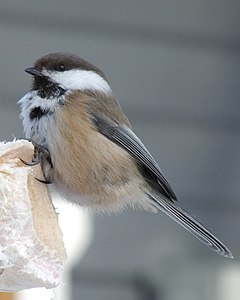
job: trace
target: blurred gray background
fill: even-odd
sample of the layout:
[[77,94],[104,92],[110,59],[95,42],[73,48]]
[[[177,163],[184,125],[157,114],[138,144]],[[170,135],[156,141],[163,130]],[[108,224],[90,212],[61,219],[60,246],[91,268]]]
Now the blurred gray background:
[[13,135],[17,137],[23,136],[19,114],[20,110],[16,103],[30,88],[30,78],[23,70],[45,53],[56,51],[66,51],[73,52],[97,65],[105,71],[115,94],[132,123],[135,131],[155,157],[174,188],[182,206],[205,224],[230,248],[236,259],[230,260],[216,255],[162,213],[154,214],[129,210],[117,216],[95,216],[94,221],[94,238],[87,252],[72,273],[73,284],[72,299],[91,300],[198,300],[206,299],[231,300],[240,299],[240,134],[240,98],[240,2],[235,0],[226,1],[192,0],[176,1],[125,1],[73,1],[53,0],[49,1],[15,0],[10,1],[2,0],[0,4],[0,102],[0,140],[11,140]]

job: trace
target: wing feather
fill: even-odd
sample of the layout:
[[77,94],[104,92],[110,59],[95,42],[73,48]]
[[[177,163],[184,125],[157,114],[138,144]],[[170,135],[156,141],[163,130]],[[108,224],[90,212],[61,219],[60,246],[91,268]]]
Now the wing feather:
[[166,214],[195,236],[198,239],[214,251],[223,256],[232,258],[233,256],[226,246],[220,241],[205,227],[192,216],[173,201],[176,197],[171,187],[163,175],[160,168],[149,152],[140,140],[134,133],[134,132],[125,125],[113,121],[107,118],[108,117],[94,115],[93,121],[98,131],[109,139],[125,149],[141,164],[145,167],[152,176],[152,180],[157,179],[159,187],[156,192],[156,185],[153,185],[146,194],[153,202],[155,206]]
[[170,185],[164,176],[160,168],[145,146],[144,145],[132,130],[123,124],[119,124],[107,118],[102,117],[94,115],[93,121],[96,126],[98,131],[111,140],[127,150],[133,157],[151,173],[151,177],[155,179],[155,183],[159,184],[159,188],[163,191],[163,195],[171,200],[178,200]]

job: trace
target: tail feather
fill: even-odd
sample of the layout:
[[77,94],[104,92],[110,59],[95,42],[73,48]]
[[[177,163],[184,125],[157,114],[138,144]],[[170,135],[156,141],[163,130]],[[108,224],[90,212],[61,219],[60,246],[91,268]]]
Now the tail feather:
[[205,227],[186,211],[180,207],[175,203],[171,202],[166,199],[163,199],[157,196],[147,193],[150,198],[158,208],[183,227],[194,235],[198,239],[202,242],[208,247],[219,254],[229,258],[233,258],[233,257],[229,249],[219,240]]

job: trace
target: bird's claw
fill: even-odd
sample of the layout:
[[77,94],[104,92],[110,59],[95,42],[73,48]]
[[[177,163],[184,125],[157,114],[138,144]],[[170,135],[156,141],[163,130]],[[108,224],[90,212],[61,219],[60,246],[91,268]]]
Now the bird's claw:
[[40,163],[41,161],[42,156],[49,157],[50,159],[50,154],[47,148],[34,142],[34,141],[30,139],[26,139],[34,145],[34,152],[32,161],[28,162],[20,158],[21,162],[28,166],[34,166]]
[[52,170],[53,166],[50,154],[47,148],[34,142],[34,141],[30,139],[26,139],[34,145],[34,151],[32,161],[28,162],[20,158],[20,161],[23,163],[28,166],[34,166],[39,164],[40,162],[45,180],[43,180],[36,178],[35,179],[42,183],[47,184],[51,184],[52,182],[53,181],[49,179],[50,177],[51,176],[46,176],[44,166],[46,166],[46,162],[48,164]]
[[38,178],[35,177],[35,179],[41,183],[46,184],[50,184],[53,182],[50,180],[42,180]]

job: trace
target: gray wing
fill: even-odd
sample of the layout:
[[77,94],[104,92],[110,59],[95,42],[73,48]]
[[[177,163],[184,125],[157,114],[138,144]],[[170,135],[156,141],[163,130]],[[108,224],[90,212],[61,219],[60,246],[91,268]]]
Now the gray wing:
[[104,117],[94,115],[93,121],[99,132],[128,151],[138,162],[140,166],[141,171],[143,175],[149,183],[151,185],[161,193],[165,197],[172,201],[177,199],[175,194],[172,189],[170,185],[164,177],[160,168],[149,152],[140,140],[134,133],[134,132],[125,125],[121,125],[115,122]]
[[93,115],[93,121],[98,131],[109,139],[125,149],[142,165],[142,172],[145,177],[153,188],[151,192],[147,193],[148,196],[158,208],[183,227],[194,235],[198,239],[214,251],[223,256],[232,258],[233,256],[226,246],[213,235],[210,231],[187,212],[172,201],[177,199],[171,187],[163,175],[158,165],[149,152],[139,139],[127,126],[119,124],[107,118],[108,117]]

